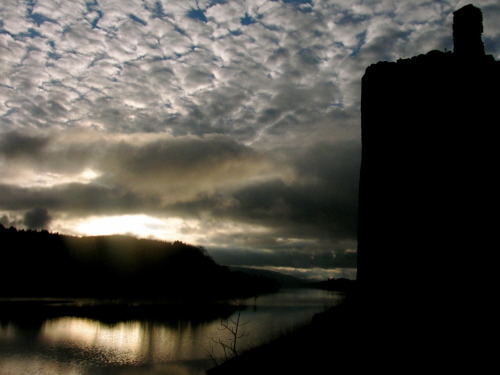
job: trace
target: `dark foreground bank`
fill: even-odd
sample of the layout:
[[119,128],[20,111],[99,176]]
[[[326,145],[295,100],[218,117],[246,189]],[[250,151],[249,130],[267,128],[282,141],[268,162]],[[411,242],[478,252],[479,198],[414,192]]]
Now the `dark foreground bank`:
[[355,332],[353,310],[350,302],[346,301],[321,313],[315,315],[311,323],[286,334],[271,342],[244,352],[240,356],[231,359],[214,368],[207,370],[207,375],[243,374],[317,374],[332,370],[345,372],[355,366],[355,357],[354,344],[356,339]]
[[488,334],[481,328],[481,324],[474,317],[457,320],[457,317],[463,317],[463,310],[468,311],[472,308],[469,301],[456,306],[456,314],[445,315],[430,301],[418,300],[409,311],[407,306],[397,307],[397,296],[393,294],[394,302],[390,304],[391,311],[382,304],[368,304],[358,293],[350,295],[340,304],[314,316],[311,323],[270,343],[250,350],[207,371],[207,375],[244,374],[333,374],[380,373],[393,375],[410,374],[422,374],[431,372],[448,373],[462,372],[467,374],[486,373],[497,356],[492,343],[477,339]]

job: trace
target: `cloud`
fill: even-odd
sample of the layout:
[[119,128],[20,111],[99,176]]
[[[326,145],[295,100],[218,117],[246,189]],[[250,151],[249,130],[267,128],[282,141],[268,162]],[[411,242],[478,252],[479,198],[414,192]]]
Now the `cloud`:
[[0,225],[2,225],[6,228],[13,227],[17,228],[23,225],[23,222],[24,221],[11,218],[11,215],[3,214],[0,217]]
[[258,251],[246,249],[212,249],[211,253],[215,259],[224,264],[235,266],[248,266],[272,268],[282,267],[295,268],[318,268],[322,269],[349,268],[356,269],[357,253],[352,249],[336,251],[315,251],[305,246],[286,247],[278,245],[273,251]]
[[94,184],[81,184],[73,183],[71,184],[62,184],[51,187],[40,187],[24,188],[14,185],[0,184],[0,191],[2,195],[0,202],[2,209],[14,211],[26,210],[30,210],[38,205],[43,205],[52,211],[57,211],[61,210],[66,213],[74,213],[86,215],[91,213],[100,214],[107,212],[114,213],[120,208],[132,210],[137,208],[145,202],[138,199],[131,194],[117,189],[108,188]]
[[168,140],[152,141],[138,147],[136,144],[121,142],[113,146],[111,152],[103,163],[103,169],[112,182],[128,186],[137,191],[162,194],[163,200],[170,202],[191,198],[202,193],[210,193],[218,189],[226,189],[244,183],[247,179],[257,177],[267,171],[268,167],[265,159],[252,149],[241,145],[233,140],[223,136],[215,136],[202,138],[175,138]]
[[47,210],[43,208],[36,208],[27,212],[24,216],[24,224],[30,229],[46,229],[50,223],[52,219]]
[[[437,4],[406,2],[320,2],[316,3],[252,2],[197,3],[208,19],[206,23],[188,17],[189,9],[198,9],[196,3],[175,1],[168,4],[130,1],[118,8],[114,2],[54,6],[55,2],[37,3],[33,11],[54,21],[35,24],[8,1],[6,7],[7,20],[18,19],[24,30],[11,30],[9,22],[3,21],[4,34],[0,34],[9,62],[2,69],[8,100],[3,102],[3,120],[11,126],[91,126],[113,132],[167,131],[180,135],[227,134],[245,142],[258,142],[265,136],[276,135],[274,125],[292,121],[302,123],[332,122],[329,111],[333,105],[348,111],[359,106],[359,80],[366,66],[380,59],[395,59],[436,48],[451,48],[449,24],[454,6],[444,2]],[[236,97],[225,98],[230,105],[213,112],[224,91],[237,93]],[[18,33],[26,33],[33,27],[40,36],[17,38]],[[252,16],[255,23],[241,25],[241,17]]]
[[[301,238],[312,244],[307,250],[331,251],[333,243],[342,244],[355,248],[357,221],[357,200],[359,165],[360,160],[359,147],[355,142],[341,142],[337,144],[317,143],[296,151],[295,157],[281,160],[284,164],[292,167],[286,178],[277,178],[248,183],[238,188],[201,196],[187,202],[176,203],[168,208],[171,212],[181,216],[197,219],[207,224],[201,228],[211,244],[224,243],[237,247],[250,247],[276,249],[276,238]],[[251,231],[246,227],[240,230],[215,230],[223,221],[257,225],[260,230]]]
[[15,159],[29,157],[27,158],[39,157],[42,151],[49,141],[47,138],[28,134],[24,134],[20,132],[11,132],[7,133],[4,133],[0,139],[0,149],[4,157],[11,159]]
[[[193,197],[202,193],[209,193],[218,189],[226,189],[246,183],[247,179],[264,177],[268,174],[277,175],[270,168],[270,162],[260,153],[225,136],[189,137],[174,137],[167,135],[140,134],[107,136],[103,138],[100,133],[89,131],[70,131],[36,135],[27,135],[21,132],[11,132],[0,135],[0,155],[5,161],[0,168],[6,175],[5,182],[22,183],[29,187],[28,175],[35,177],[45,174],[60,174],[77,176],[87,170],[94,171],[96,179],[102,186],[119,187],[138,193],[158,195],[164,201],[172,202]],[[15,176],[24,176],[22,180]]]

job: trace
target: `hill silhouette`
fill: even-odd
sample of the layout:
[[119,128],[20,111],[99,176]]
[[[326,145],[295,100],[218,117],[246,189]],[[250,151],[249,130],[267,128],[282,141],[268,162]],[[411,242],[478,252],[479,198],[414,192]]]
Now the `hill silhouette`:
[[46,231],[20,230],[0,226],[0,242],[2,246],[0,253],[0,260],[3,266],[0,275],[1,297],[77,297],[110,298],[118,297],[196,299],[225,298],[243,297],[276,290],[279,286],[277,282],[263,277],[256,277],[240,272],[233,272],[226,267],[217,264],[202,247],[189,245],[178,241],[172,243],[119,235],[111,236],[76,237],[50,233]]

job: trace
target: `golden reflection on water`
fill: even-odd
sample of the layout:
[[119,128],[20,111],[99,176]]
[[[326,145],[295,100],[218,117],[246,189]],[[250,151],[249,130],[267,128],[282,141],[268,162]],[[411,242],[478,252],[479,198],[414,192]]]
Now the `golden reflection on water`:
[[102,353],[111,355],[120,361],[135,362],[142,357],[141,344],[141,330],[140,323],[136,322],[126,323],[120,323],[113,326],[107,326],[99,322],[88,319],[67,317],[45,322],[41,332],[43,340],[55,344],[63,344],[80,347],[82,349],[99,349]]
[[0,325],[0,339],[6,339],[4,340],[12,339],[16,337],[17,333],[16,327],[11,323],[10,323],[6,325],[5,326],[1,324]]
[[[216,340],[231,340],[229,333],[221,327],[220,319],[205,323],[193,323],[188,321],[174,322],[159,322],[148,320],[118,322],[111,324],[87,318],[62,317],[46,320],[38,325],[25,325],[13,322],[0,322],[0,375],[86,375],[99,373],[127,375],[148,374],[194,374],[198,375],[204,371],[199,364],[208,361],[207,367],[211,364],[207,352],[222,358],[223,352]],[[279,299],[272,295],[249,300],[249,307],[241,312],[241,321],[249,323],[241,327],[246,336],[238,344],[240,349],[257,345],[280,332],[308,319],[324,305],[334,305],[341,300],[339,296],[319,291],[306,291],[280,292]]]
[[196,335],[196,331],[190,325],[176,328],[171,328],[161,324],[134,321],[130,322],[122,322],[111,325],[105,324],[98,321],[82,318],[67,317],[46,321],[43,326],[40,333],[40,339],[48,345],[76,347],[84,352],[93,353],[96,360],[111,364],[135,364],[158,360],[180,360],[193,358],[196,354],[197,346],[193,339]]

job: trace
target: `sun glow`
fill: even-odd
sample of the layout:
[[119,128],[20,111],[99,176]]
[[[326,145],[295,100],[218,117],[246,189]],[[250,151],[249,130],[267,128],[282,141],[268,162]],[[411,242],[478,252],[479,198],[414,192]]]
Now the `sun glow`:
[[92,217],[87,219],[76,225],[76,232],[81,235],[90,236],[120,234],[127,235],[131,235],[142,238],[152,238],[164,240],[180,240],[188,242],[193,240],[189,234],[185,233],[185,229],[188,224],[184,220],[177,218],[161,219],[142,214],[140,215],[123,215],[99,217]]
[[48,172],[41,173],[37,172],[27,172],[22,174],[22,181],[20,184],[21,187],[27,188],[40,187],[45,188],[57,185],[74,183],[87,184],[99,177],[101,173],[90,168],[87,168],[78,174],[72,175],[66,175],[58,173]]

